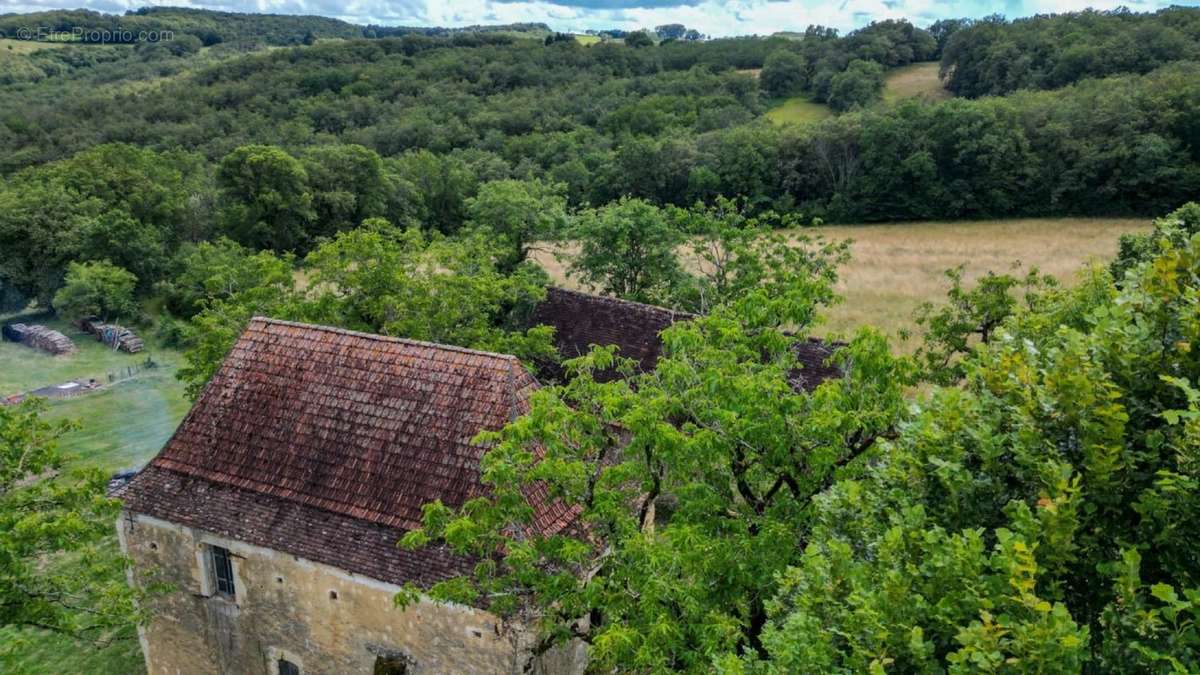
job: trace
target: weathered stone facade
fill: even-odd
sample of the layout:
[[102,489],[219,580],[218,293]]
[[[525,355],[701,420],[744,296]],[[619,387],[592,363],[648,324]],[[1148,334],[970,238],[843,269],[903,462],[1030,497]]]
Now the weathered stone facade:
[[[149,600],[152,619],[142,630],[142,642],[149,674],[232,673],[250,675],[276,675],[279,657],[297,664],[305,674],[371,674],[378,656],[402,656],[409,664],[407,673],[522,673],[525,665],[522,632],[480,609],[422,601],[400,610],[392,600],[401,588],[269,549],[238,542],[143,515],[125,514],[118,524],[122,545],[137,569],[135,583],[166,582],[174,589]],[[228,549],[234,555],[235,599],[228,599],[213,591],[204,558],[211,544]],[[554,672],[579,672],[583,664],[568,654],[553,654]]]

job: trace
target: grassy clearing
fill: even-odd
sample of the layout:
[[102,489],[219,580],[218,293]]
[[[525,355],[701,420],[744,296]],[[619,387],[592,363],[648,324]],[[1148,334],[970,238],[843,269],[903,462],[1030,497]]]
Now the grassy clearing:
[[833,113],[829,107],[823,104],[814,102],[803,96],[789,98],[774,106],[765,113],[765,117],[776,124],[794,124],[814,122],[830,117]]
[[61,447],[83,465],[112,470],[140,466],[161,448],[188,409],[183,384],[173,377],[181,362],[181,353],[164,347],[147,331],[139,331],[146,343],[146,350],[138,354],[128,354],[111,349],[62,320],[43,317],[31,317],[23,320],[45,324],[71,337],[80,349],[74,355],[54,356],[16,343],[0,342],[0,396],[79,379],[93,379],[108,384],[110,375],[121,381],[129,368],[138,369],[150,356],[158,366],[138,371],[132,378],[74,398],[52,402],[48,415],[56,419],[76,419],[82,426],[62,440]]
[[161,368],[155,372],[113,385],[99,392],[52,404],[48,417],[56,419],[73,419],[80,422],[80,427],[62,439],[61,446],[72,456],[75,465],[100,468],[107,471],[140,467],[162,448],[187,412],[191,402],[185,398],[183,384],[174,378],[174,371]]
[[56,41],[44,41],[22,40],[7,38],[0,38],[0,52],[4,52],[16,54],[27,54],[45,49],[58,48],[65,46],[68,42]]
[[920,98],[931,101],[945,100],[952,97],[952,93],[944,89],[938,76],[939,62],[922,62],[900,67],[888,71],[885,78],[885,88],[883,94],[883,102],[890,104],[911,98]]
[[[838,290],[846,300],[826,311],[826,322],[816,330],[821,335],[845,335],[862,326],[873,325],[892,335],[916,328],[911,315],[925,301],[941,302],[948,286],[943,271],[964,263],[969,281],[989,271],[1007,272],[1017,260],[1027,269],[1032,265],[1068,284],[1087,261],[1114,256],[1120,233],[1149,230],[1149,221],[1140,219],[1088,218],[1064,218],[831,226],[800,230],[802,234],[853,240],[851,262],[842,270]],[[566,276],[565,267],[548,252],[539,252],[537,258],[556,284],[578,289],[579,284]],[[897,347],[906,352],[916,347],[911,340]]]

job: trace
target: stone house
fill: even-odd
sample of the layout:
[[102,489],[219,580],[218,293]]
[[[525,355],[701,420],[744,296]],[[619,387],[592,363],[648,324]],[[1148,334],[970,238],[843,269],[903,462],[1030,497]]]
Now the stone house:
[[[400,610],[392,601],[405,583],[427,585],[469,572],[473,563],[439,546],[409,552],[395,546],[405,531],[419,525],[422,505],[439,499],[452,507],[482,493],[479,462],[484,449],[469,442],[480,431],[497,429],[525,412],[537,383],[516,357],[256,317],[252,320],[168,443],[146,467],[116,492],[124,507],[117,527],[122,548],[132,559],[133,584],[167,583],[172,591],[148,599],[150,620],[139,632],[149,674],[231,673],[263,675],[443,673],[574,673],[583,671],[587,656],[581,647],[552,651],[532,660],[528,632],[479,608],[419,601]],[[613,343],[648,368],[658,356],[657,332],[685,314],[553,288],[533,319],[559,328],[559,348],[567,357],[582,353],[590,343]],[[570,525],[574,513],[535,492],[535,526],[549,534]],[[829,348],[813,343],[800,349],[820,366]]]

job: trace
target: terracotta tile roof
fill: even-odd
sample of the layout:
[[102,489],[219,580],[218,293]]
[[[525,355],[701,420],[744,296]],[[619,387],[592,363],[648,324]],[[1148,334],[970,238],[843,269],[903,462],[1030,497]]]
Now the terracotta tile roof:
[[299,503],[165,469],[150,466],[139,473],[119,494],[128,510],[329,565],[375,579],[401,585],[411,581],[423,587],[471,572],[472,559],[456,555],[444,546],[430,546],[414,551],[403,550],[396,545],[404,531]]
[[[536,306],[531,322],[555,327],[556,346],[565,360],[588,353],[592,345],[617,345],[619,356],[635,359],[643,371],[652,370],[661,352],[660,332],[676,321],[692,319],[694,315],[661,307],[554,287],[550,287],[544,300]],[[616,372],[600,373],[596,379],[609,380],[617,378]],[[545,374],[555,378],[561,378],[561,370],[552,368]]]
[[[485,448],[469,442],[479,431],[497,429],[529,410],[528,397],[539,386],[514,356],[255,317],[168,443],[139,475],[116,491],[127,509],[306,558],[393,583],[412,581],[426,585],[470,571],[471,561],[436,546],[409,553],[394,546],[404,531],[420,525],[421,506],[437,499],[453,507],[483,493],[479,464]],[[691,315],[656,307],[551,288],[546,302],[538,307],[534,321],[557,327],[560,348],[568,358],[585,352],[591,344],[615,344],[649,369],[661,353],[660,330]],[[823,364],[836,346],[810,340],[796,345],[803,368],[797,372],[796,385],[809,388],[841,371]],[[534,528],[547,533],[560,531],[574,522],[577,512],[549,499],[542,487],[534,487],[528,496],[535,509]]]
[[[577,357],[588,352],[592,345],[616,345],[620,356],[636,359],[643,371],[652,370],[661,353],[660,332],[676,321],[685,321],[694,318],[695,314],[604,296],[599,296],[550,286],[545,300],[537,305],[532,315],[532,323],[550,325],[556,329],[556,345],[564,359]],[[793,384],[808,391],[824,380],[841,375],[841,369],[825,363],[841,344],[811,338],[795,343],[794,349],[801,368],[793,373]],[[544,376],[562,378],[561,368],[542,368]],[[615,371],[597,374],[598,380],[611,380],[618,376]]]
[[844,343],[826,341],[816,338],[796,341],[793,346],[793,351],[800,367],[791,373],[791,382],[794,388],[810,391],[822,382],[828,379],[839,377],[843,374],[841,369],[837,366],[829,363],[831,357]]
[[[259,318],[252,320],[182,423],[150,466],[256,495],[274,498],[399,530],[419,526],[422,505],[438,499],[453,507],[483,492],[479,460],[486,449],[470,441],[480,430],[496,430],[528,410],[528,396],[538,385],[515,357],[309,325]],[[542,531],[560,530],[573,516],[565,508],[548,500],[540,490],[530,495],[535,507],[535,526]],[[124,492],[130,504],[147,504],[154,500],[155,483],[135,481]]]

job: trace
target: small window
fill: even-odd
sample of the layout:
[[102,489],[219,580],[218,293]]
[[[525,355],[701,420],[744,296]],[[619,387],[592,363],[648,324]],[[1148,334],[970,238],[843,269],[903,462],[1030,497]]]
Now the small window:
[[277,669],[278,675],[302,675],[299,666],[292,662],[285,659],[279,659],[277,663]]
[[213,582],[213,586],[218,593],[231,598],[235,596],[235,588],[231,555],[228,549],[217,546],[210,546],[210,558]]

